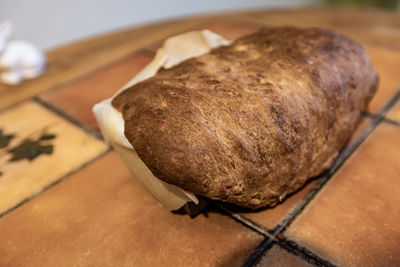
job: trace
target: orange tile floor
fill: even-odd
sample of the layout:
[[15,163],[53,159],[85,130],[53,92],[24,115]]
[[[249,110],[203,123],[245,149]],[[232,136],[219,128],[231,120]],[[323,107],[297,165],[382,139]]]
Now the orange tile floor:
[[[146,47],[104,67],[4,109],[0,113],[0,266],[241,266],[265,265],[280,266],[338,265],[349,266],[400,266],[400,127],[400,50],[374,44],[356,34],[355,38],[363,43],[381,77],[380,87],[352,140],[329,171],[311,181],[303,188],[274,208],[251,211],[222,203],[212,203],[200,214],[191,220],[188,215],[170,213],[142,189],[116,155],[102,139],[91,111],[94,104],[111,95],[151,60],[155,49],[162,40],[151,43]],[[192,28],[207,28],[233,39],[256,30],[260,24],[244,24],[215,20]]]

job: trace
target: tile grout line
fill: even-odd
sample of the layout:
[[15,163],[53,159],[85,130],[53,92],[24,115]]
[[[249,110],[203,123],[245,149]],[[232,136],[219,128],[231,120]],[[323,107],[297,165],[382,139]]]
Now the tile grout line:
[[95,130],[81,122],[79,120],[65,112],[64,110],[60,109],[49,102],[43,100],[37,96],[36,95],[33,99],[34,102],[38,104],[44,108],[48,111],[54,113],[60,117],[65,120],[82,130],[86,133],[100,141],[105,142],[101,134]]
[[26,103],[24,102],[28,102],[34,97],[29,97],[31,98],[24,99],[15,103],[13,103],[7,106],[2,108],[1,110],[0,108],[0,115],[2,115],[11,110],[14,108],[18,107],[20,105]]
[[290,210],[287,214],[281,221],[274,229],[273,231],[275,235],[277,235],[281,233],[288,226],[289,226],[293,219],[294,220],[298,215],[298,214],[302,212],[305,207],[319,191],[327,181],[328,179],[328,175],[324,176],[322,176],[315,186],[309,192],[296,206]]
[[272,240],[277,241],[277,238],[273,235],[275,234],[271,233],[262,226],[243,216],[239,214],[232,212],[228,209],[217,203],[216,206],[219,210],[228,215],[235,220],[240,223],[254,231],[262,235],[267,238],[269,238]]
[[[247,227],[265,236],[270,238],[272,242],[275,242],[289,252],[297,256],[298,254],[303,255],[302,259],[308,262],[308,263],[315,264],[315,262],[322,262],[328,266],[334,266],[333,264],[326,260],[319,257],[305,248],[297,245],[294,249],[292,248],[290,252],[283,243],[282,239],[275,237],[284,229],[281,229],[282,221],[272,230],[273,238],[271,238],[271,234],[269,230],[264,227],[241,215],[230,211],[230,210],[218,205],[219,208],[223,210],[233,218],[243,224]],[[310,201],[312,197],[318,193],[318,192],[327,181],[329,176],[326,173],[321,175],[314,178],[315,179],[321,179],[310,191],[285,217],[283,221],[288,218],[294,220],[297,213],[299,213],[304,209],[306,204]],[[260,249],[258,248],[252,253],[246,262],[246,266],[251,266],[251,262],[255,263],[270,247],[271,246],[265,246],[263,253],[260,253]],[[370,113],[363,112],[362,116],[372,116]],[[286,221],[284,225],[288,225]],[[357,140],[362,135],[360,134]],[[304,257],[305,253],[306,257]]]
[[400,128],[400,122],[398,121],[393,120],[388,118],[384,118],[383,121],[384,122],[395,126],[399,126]]
[[[111,67],[116,64],[131,57],[142,53],[150,57],[149,52],[142,48],[140,48],[131,53],[127,54],[127,55],[112,61],[100,67],[69,80],[61,83],[42,92],[30,98],[24,99],[4,108],[0,110],[0,114],[27,101],[33,101],[43,107],[48,111],[54,113],[63,119],[64,119],[85,132],[91,136],[99,140],[104,142],[102,135],[96,131],[82,123],[80,121],[54,106],[50,103],[40,98],[40,95],[46,93],[63,88],[66,86],[84,79],[96,73],[96,72],[104,70]],[[30,196],[21,201],[12,207],[0,213],[0,218],[6,215],[42,193],[63,180],[70,175],[76,172],[85,167],[99,158],[111,151],[111,147],[109,146],[102,152],[94,158],[86,162],[62,176],[58,179],[47,185],[40,190],[34,193]]]
[[10,213],[19,207],[24,205],[26,203],[35,198],[44,192],[45,192],[66,179],[75,173],[101,158],[107,154],[112,150],[109,146],[106,150],[97,155],[93,158],[82,164],[71,170],[57,179],[36,192],[32,194],[18,203],[12,207],[0,213],[0,219],[4,216]]
[[254,266],[260,261],[263,255],[275,244],[279,245],[284,250],[305,262],[311,265],[316,266],[328,266],[330,267],[337,266],[327,260],[320,257],[311,251],[305,248],[300,246],[293,241],[287,239],[283,239],[275,237],[273,239],[266,237],[260,244],[252,253],[242,265],[247,267]]
[[[400,126],[400,121],[395,120],[385,117],[384,117],[382,121],[382,122],[390,124],[396,126]],[[378,115],[374,114],[367,112],[363,112],[362,116],[365,118],[374,118]]]
[[277,240],[277,238],[262,227],[257,224],[251,220],[246,218],[239,214],[231,212],[230,210],[222,206],[221,204],[215,203],[216,208],[230,217],[247,228],[263,236],[264,237],[263,241],[259,244],[245,261],[242,266],[247,267],[254,266],[255,263],[259,261],[264,252],[270,248],[274,244],[274,240]]
[[55,91],[59,90],[77,82],[79,82],[87,78],[90,76],[113,67],[113,66],[118,64],[125,60],[130,59],[128,58],[133,57],[141,54],[142,53],[146,55],[146,56],[150,56],[147,51],[143,48],[139,48],[139,49],[133,51],[119,58],[111,60],[111,61],[104,64],[94,69],[77,76],[73,78],[56,85],[41,92],[34,96],[32,97],[38,97],[39,99],[41,95],[44,95],[51,92],[52,93]]
[[215,205],[217,209],[218,209],[249,229],[256,232],[261,235],[265,238],[263,242],[255,249],[242,266],[254,266],[260,259],[262,255],[276,243],[289,252],[297,257],[299,257],[304,261],[311,264],[319,266],[335,266],[327,261],[319,257],[307,249],[303,248],[301,250],[296,247],[290,250],[282,244],[283,241],[278,237],[277,237],[264,227],[241,215],[233,212],[221,205],[217,203]]
[[[320,177],[320,180],[300,202],[300,203],[295,206],[285,217],[273,230],[274,236],[278,236],[281,232],[284,232],[294,219],[303,211],[306,206],[314,197],[328,180],[331,175],[329,173]],[[278,239],[277,243],[283,248],[289,252],[298,256],[296,253],[306,254],[307,256],[314,255],[310,258],[314,260],[314,258],[316,255],[310,252],[305,248],[297,245],[295,246],[291,246],[291,249],[288,249],[288,246],[283,243],[282,239]],[[335,266],[327,261],[323,259],[318,257],[317,261],[326,263],[329,267],[329,265]],[[261,257],[270,247],[266,247],[264,252],[260,254],[256,250],[256,253]],[[251,257],[254,262],[256,262],[256,258],[252,257],[254,255],[250,255],[249,261]],[[306,261],[310,263],[308,257]],[[361,133],[357,139],[358,140],[361,135]],[[302,257],[299,257],[304,260],[306,260]],[[342,160],[345,161],[346,157]],[[301,248],[302,252],[299,252]],[[252,266],[251,264],[246,266]],[[331,173],[334,174],[334,172]]]
[[384,117],[389,110],[400,98],[400,90],[398,90],[390,100],[386,104],[381,110],[378,114],[373,116],[370,123],[366,126],[364,130],[360,133],[356,139],[353,144],[344,149],[328,171],[322,178],[322,179],[306,196],[301,203],[297,205],[287,217],[283,219],[281,223],[274,229],[274,233],[278,234],[285,231],[286,229],[294,220],[321,189],[344,163],[372,132],[381,122],[385,120]]
[[[371,121],[359,135],[354,143],[340,154],[338,158],[327,173],[320,178],[322,178],[304,198],[301,202],[292,209],[278,225],[274,228],[273,232],[275,236],[278,236],[286,231],[287,228],[300,214],[336,172],[361,144],[382,121],[386,122],[385,116],[392,106],[393,107],[400,99],[400,90],[398,90],[390,100],[386,104],[376,116],[369,113],[364,114],[373,118]],[[326,264],[334,266],[333,264],[326,260],[321,258],[302,246],[293,241],[289,241],[296,252],[301,251],[312,259],[316,258]],[[278,244],[285,246],[285,241],[278,237]]]
[[298,257],[304,261],[314,266],[323,266],[334,267],[338,265],[336,265],[327,260],[322,258],[311,251],[305,248],[300,246],[294,241],[285,238],[281,238],[277,243],[281,248],[285,250],[289,253]]
[[[327,173],[320,175],[320,180],[303,199],[300,203],[296,205],[280,223],[273,230],[274,237],[285,231],[286,229],[311,201],[327,182],[336,172],[378,125],[382,121],[391,123],[399,126],[400,124],[395,121],[389,120],[384,117],[389,110],[400,98],[400,89],[394,95],[381,110],[377,115],[366,112],[362,112],[362,117],[369,117],[372,119],[368,126],[359,134],[356,140],[347,150],[342,152],[338,158]],[[291,246],[293,251],[288,250],[288,246],[282,243],[282,239],[278,238],[277,243],[293,254],[293,252],[304,254],[308,256],[306,258],[300,257],[313,265],[315,260],[327,266],[335,266],[335,265],[326,260],[321,258],[304,247],[299,245],[293,241]],[[248,227],[259,233],[263,234],[267,233],[269,237],[272,234],[267,230],[265,230],[263,226],[260,226],[244,216],[232,212],[224,208],[226,212],[235,219],[246,225]],[[258,247],[246,261],[246,266],[251,266],[255,264],[249,264],[250,260],[255,263],[258,257],[260,257],[270,248],[266,246],[261,254]],[[270,240],[273,242],[277,238]],[[256,258],[254,254],[258,255]]]
[[31,99],[38,98],[40,98],[40,96],[50,92],[56,91],[60,89],[70,85],[76,82],[78,82],[86,78],[91,75],[95,74],[96,72],[101,71],[113,66],[114,65],[120,63],[120,62],[138,54],[142,53],[146,55],[147,56],[149,56],[149,53],[144,48],[140,48],[126,55],[119,58],[113,60],[105,64],[90,71],[76,76],[71,79],[61,82],[58,84],[54,85],[49,88],[44,90],[33,96],[26,98],[20,100],[12,104],[7,106],[0,109],[0,114],[22,103]]
[[268,238],[265,238],[257,247],[253,252],[246,260],[242,265],[242,267],[251,267],[256,265],[260,260],[263,254],[271,248],[275,242]]

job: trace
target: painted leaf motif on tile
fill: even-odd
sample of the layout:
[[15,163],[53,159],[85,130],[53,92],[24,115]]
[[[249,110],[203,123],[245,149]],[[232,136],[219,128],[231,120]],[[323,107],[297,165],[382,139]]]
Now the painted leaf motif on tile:
[[[9,145],[11,141],[15,136],[14,134],[7,134],[3,133],[4,129],[0,128],[0,149],[5,148]],[[0,175],[1,177],[3,173],[0,169]],[[2,154],[1,152],[0,156],[0,158]]]
[[35,140],[30,138],[24,140],[18,145],[10,150],[9,151],[12,155],[11,161],[16,161],[24,159],[31,161],[42,154],[47,154],[49,155],[53,153],[53,145],[48,142],[56,137],[52,134],[42,134],[39,138]]
[[8,146],[10,142],[15,136],[12,134],[5,134],[4,135],[3,130],[4,129],[0,128],[0,148],[4,148]]

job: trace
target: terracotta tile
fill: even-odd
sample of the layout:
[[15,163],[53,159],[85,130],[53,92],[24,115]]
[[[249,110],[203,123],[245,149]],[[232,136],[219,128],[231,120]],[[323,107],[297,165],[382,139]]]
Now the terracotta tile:
[[256,266],[260,267],[265,266],[269,266],[290,267],[302,267],[311,266],[313,265],[309,264],[298,257],[288,252],[284,249],[277,245],[275,245],[270,249],[269,249],[261,259],[259,263]]
[[93,73],[84,78],[62,88],[51,91],[42,95],[42,99],[61,109],[70,115],[94,129],[99,130],[94,116],[92,112],[93,105],[111,96],[121,87],[127,82],[146,65],[150,62],[152,58],[144,54],[135,54],[125,59]]
[[387,118],[391,120],[396,121],[400,123],[400,100],[397,101],[397,102],[391,109],[387,114],[386,117]]
[[[0,172],[2,173],[0,177],[0,214],[16,205],[25,199],[39,192],[45,187],[57,180],[64,175],[88,161],[92,159],[107,149],[107,146],[102,142],[86,134],[86,133],[35,103],[28,102],[0,114],[0,129],[3,129],[3,134],[14,134],[15,136],[7,147],[0,148]],[[53,153],[49,154],[43,153],[32,160],[24,159],[9,162],[14,157],[8,151],[16,147],[26,139],[38,140],[43,133],[55,135],[54,139],[40,141],[40,145],[44,147],[45,152],[51,153],[51,147],[45,146],[53,146]],[[24,145],[30,147],[34,150],[24,149],[25,152],[34,151],[29,155],[34,156],[38,150],[33,147],[34,143]]]
[[343,266],[400,266],[400,197],[398,193],[400,188],[400,127],[384,123],[379,126],[348,161],[328,183],[287,231],[287,236],[324,258]]
[[385,48],[381,48],[376,46],[367,45],[365,48],[370,56],[373,63],[380,75],[380,83],[379,88],[377,92],[373,98],[369,106],[370,113],[377,113],[394,95],[400,87],[400,75],[397,73],[400,68],[400,51],[390,50]]
[[239,266],[262,241],[262,237],[230,218],[212,210],[191,219],[186,215],[173,214],[164,208],[146,192],[131,176],[127,169],[120,161],[114,151],[76,173],[16,210],[0,219],[0,229],[8,229],[0,232],[0,266],[52,266],[60,264],[66,266]]

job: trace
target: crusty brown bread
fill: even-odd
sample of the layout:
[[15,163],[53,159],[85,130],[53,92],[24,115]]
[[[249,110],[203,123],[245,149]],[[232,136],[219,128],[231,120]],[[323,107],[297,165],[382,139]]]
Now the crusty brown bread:
[[366,108],[378,85],[379,76],[371,64],[369,57],[359,44],[341,35],[324,29],[312,28],[277,27],[265,29],[237,40],[231,46],[214,49],[209,53],[186,61],[168,70],[162,69],[154,77],[133,86],[115,97],[111,104],[122,112],[125,123],[125,135],[145,163],[156,177],[196,194],[252,208],[275,205],[304,184],[310,178],[318,175],[329,167],[349,140],[359,120],[361,112]]

